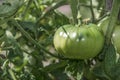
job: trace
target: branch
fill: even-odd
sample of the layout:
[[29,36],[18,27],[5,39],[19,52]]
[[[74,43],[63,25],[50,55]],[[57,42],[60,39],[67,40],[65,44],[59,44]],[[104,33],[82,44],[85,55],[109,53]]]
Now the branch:
[[41,49],[48,54],[54,57],[65,60],[68,58],[64,58],[60,56],[58,56],[53,54],[47,50],[40,44],[35,40],[23,29],[21,25],[19,25],[19,24],[16,20],[12,19],[11,22],[14,26],[18,28],[26,38],[30,41],[31,41],[31,43],[35,44],[37,47]]
[[106,45],[110,46],[109,45],[111,40],[112,33],[114,29],[114,26],[117,20],[118,15],[120,6],[120,0],[114,0],[113,3],[113,4],[110,16],[109,23],[107,27],[106,40]]

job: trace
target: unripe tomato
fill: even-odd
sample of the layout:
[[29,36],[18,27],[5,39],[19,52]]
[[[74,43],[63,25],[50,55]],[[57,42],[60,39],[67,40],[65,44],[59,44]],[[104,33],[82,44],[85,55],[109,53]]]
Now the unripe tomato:
[[113,43],[116,48],[118,53],[120,54],[120,39],[119,41],[120,37],[120,25],[116,25],[114,31],[112,35],[112,39]]
[[[113,32],[111,40],[112,40],[113,44],[116,49],[117,53],[119,53],[120,55],[120,39],[119,41],[120,37],[120,25],[118,25],[116,24],[114,29]],[[107,31],[107,27],[109,22],[109,18],[107,18],[103,21],[102,21],[99,27],[101,27],[102,30],[104,34],[105,35]]]
[[89,24],[91,25],[84,25],[80,27],[71,25],[65,25],[59,28],[56,32],[54,36],[54,41],[53,39],[54,45],[55,47],[59,54],[60,54],[67,58],[76,59],[87,59],[95,57],[101,50],[103,48],[104,42],[104,38],[100,31],[99,31],[97,26],[93,24]]
[[102,20],[98,25],[99,29],[101,29],[105,37],[107,30],[107,28],[109,20],[110,19],[106,18]]

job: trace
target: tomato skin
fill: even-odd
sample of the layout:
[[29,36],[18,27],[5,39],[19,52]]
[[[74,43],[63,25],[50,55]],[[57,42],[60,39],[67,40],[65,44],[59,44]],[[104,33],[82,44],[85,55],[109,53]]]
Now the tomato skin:
[[115,26],[115,27],[114,31],[112,35],[112,40],[114,45],[117,50],[117,51],[120,55],[120,25],[119,25]]
[[54,36],[53,42],[55,47],[55,48],[59,53],[60,54],[67,58],[76,59],[87,59],[95,57],[101,50],[103,48],[104,42],[104,38],[103,36],[97,28],[97,26],[93,24],[89,24],[91,25],[86,25],[79,27],[71,25],[65,25],[59,28],[56,32]]
[[[112,38],[111,39],[113,44],[116,49],[117,53],[119,53],[120,55],[120,39],[119,41],[120,37],[120,25],[117,25],[116,23],[114,30],[113,31]],[[103,20],[99,26],[102,30],[104,35],[106,35],[108,23],[109,23],[109,18],[105,18],[107,19]]]
[[107,28],[109,20],[108,17],[106,18],[99,23],[98,25],[99,29],[101,29],[104,36],[105,36],[107,32]]

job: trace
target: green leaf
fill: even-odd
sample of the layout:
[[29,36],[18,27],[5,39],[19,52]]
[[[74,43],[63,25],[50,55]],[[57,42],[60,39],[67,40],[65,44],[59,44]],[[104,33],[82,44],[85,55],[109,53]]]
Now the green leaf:
[[98,77],[104,79],[108,79],[108,77],[104,71],[104,68],[103,63],[97,62],[97,63],[93,69],[92,70],[93,74]]
[[117,55],[119,58],[116,64],[112,70],[112,72],[114,80],[120,80],[120,74],[119,76],[120,72],[120,55],[119,54]]
[[17,72],[21,71],[24,67],[24,65],[25,67],[28,61],[24,59],[24,60],[18,60],[19,63],[21,61],[21,64],[19,66],[17,65],[14,66],[13,70]]
[[0,28],[0,37],[4,35],[5,34],[5,30],[1,28],[3,27],[0,27]]
[[6,33],[6,38],[7,42],[6,40],[7,43],[5,44],[10,45],[12,46],[15,53],[18,53],[15,55],[19,55],[18,54],[22,56],[22,51],[19,44],[17,42],[11,32],[7,30]]
[[23,0],[22,1],[16,0],[6,0],[2,1],[2,4],[0,6],[0,17],[9,17],[15,14],[13,13],[17,13],[16,12],[20,6],[23,1]]
[[112,70],[116,63],[116,60],[117,58],[114,46],[111,44],[110,45],[107,50],[105,55],[104,66],[104,70],[107,75],[111,78],[113,77],[113,75]]
[[34,33],[36,33],[36,28],[34,27],[34,23],[32,22],[26,21],[22,22],[24,21],[18,21],[18,22],[25,30],[29,30]]
[[73,76],[76,80],[81,80],[83,76],[84,62],[85,61],[77,60],[70,60],[66,68],[65,67],[65,72],[69,75]]
[[6,40],[7,43],[6,43],[8,46],[11,45],[11,49],[10,47],[8,57],[10,61],[10,63],[13,63],[14,67],[13,66],[13,70],[18,71],[22,70],[25,65],[27,64],[27,60],[25,59],[23,59],[23,50],[22,52],[21,48],[19,44],[14,37],[11,32],[7,30],[6,33],[6,38],[7,42]]
[[47,66],[44,68],[43,67],[43,71],[49,72],[53,71],[62,67],[65,67],[67,65],[67,61],[61,61],[61,62],[53,64],[51,64]]

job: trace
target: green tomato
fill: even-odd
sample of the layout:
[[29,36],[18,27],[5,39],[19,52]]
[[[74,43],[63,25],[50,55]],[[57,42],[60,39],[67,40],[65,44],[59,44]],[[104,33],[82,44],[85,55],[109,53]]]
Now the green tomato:
[[[118,25],[116,24],[114,29],[113,32],[111,40],[112,40],[113,44],[116,49],[117,53],[119,53],[120,55],[120,39],[119,41],[120,37],[120,25]],[[105,18],[107,19],[103,20],[99,26],[102,30],[104,35],[106,35],[108,23],[109,23],[109,18]]]
[[65,25],[59,28],[56,32],[54,36],[54,40],[53,41],[55,48],[58,52],[61,56],[62,55],[67,58],[76,59],[87,59],[95,57],[101,50],[103,48],[104,42],[104,37],[98,29],[98,27],[96,25],[92,24],[88,25],[84,25],[80,27],[71,25]]
[[115,27],[114,31],[112,35],[112,40],[114,45],[117,50],[117,51],[120,55],[120,39],[119,41],[120,37],[120,25],[119,25],[115,26]]
[[104,19],[98,24],[99,29],[101,29],[105,37],[107,30],[107,28],[109,20],[108,17]]

